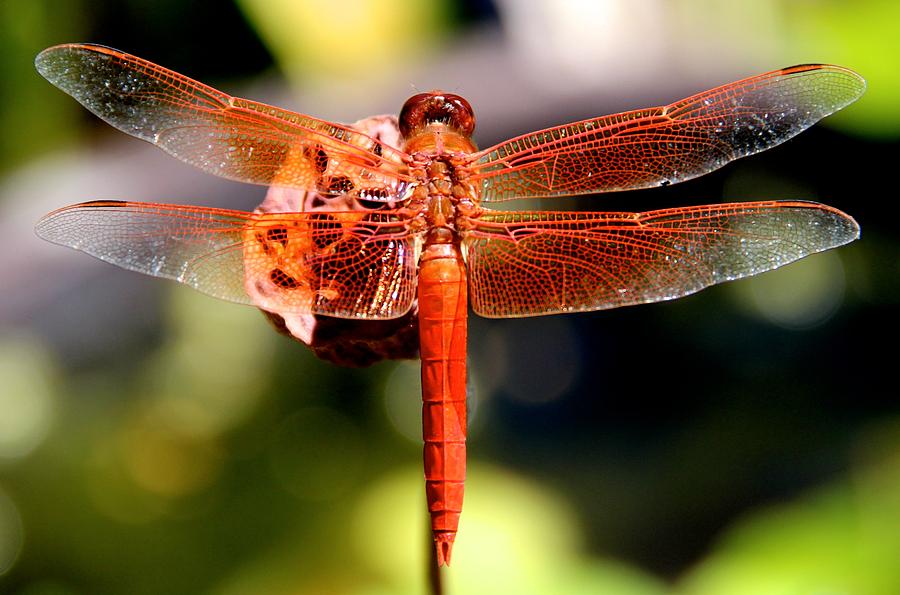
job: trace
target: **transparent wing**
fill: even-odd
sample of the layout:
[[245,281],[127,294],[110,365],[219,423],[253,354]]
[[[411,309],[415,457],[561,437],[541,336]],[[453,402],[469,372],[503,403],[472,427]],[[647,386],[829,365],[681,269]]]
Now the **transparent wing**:
[[351,128],[248,100],[233,97],[145,60],[103,46],[72,44],[48,48],[37,56],[35,63],[39,73],[99,117],[120,130],[155,144],[177,158],[210,173],[243,182],[293,187],[328,194],[355,193],[370,200],[393,200],[404,196],[412,179],[407,171],[405,154]]
[[105,201],[85,203],[60,209],[44,217],[35,227],[39,236],[54,243],[69,246],[126,269],[182,282],[214,297],[257,306],[273,312],[311,313],[345,318],[388,319],[403,315],[411,306],[415,295],[418,242],[389,212],[357,212],[252,214],[239,211],[158,204]]
[[524,135],[487,149],[473,156],[470,180],[481,193],[482,202],[493,202],[519,198],[561,196],[645,188],[680,182],[712,171],[735,159],[765,150],[789,139],[824,117],[855,101],[865,91],[865,81],[855,73],[842,67],[823,65],[802,65],[775,71],[726,85],[668,105],[585,120]]
[[642,213],[591,212],[489,212],[472,221],[474,228],[464,236],[471,304],[475,312],[486,317],[513,317],[596,310],[683,297],[713,284],[757,274],[858,238],[858,224],[843,212],[809,201],[739,203],[669,209]]

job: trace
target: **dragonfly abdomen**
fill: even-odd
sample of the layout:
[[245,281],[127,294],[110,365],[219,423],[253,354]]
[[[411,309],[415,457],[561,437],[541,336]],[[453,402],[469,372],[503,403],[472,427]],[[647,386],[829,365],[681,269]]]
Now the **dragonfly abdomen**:
[[467,292],[465,268],[458,245],[451,243],[429,243],[421,256],[418,289],[420,347],[422,373],[424,460],[427,499],[438,562],[443,565],[448,564],[458,525],[463,499],[466,461],[466,370]]

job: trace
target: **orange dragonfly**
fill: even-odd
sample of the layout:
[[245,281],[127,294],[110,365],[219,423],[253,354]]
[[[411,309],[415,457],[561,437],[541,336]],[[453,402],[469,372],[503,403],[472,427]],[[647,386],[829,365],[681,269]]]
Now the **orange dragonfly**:
[[853,218],[830,206],[804,201],[768,201],[674,208],[641,213],[610,212],[499,211],[485,205],[514,199],[567,196],[663,186],[701,176],[731,161],[773,147],[861,97],[866,82],[847,68],[815,64],[794,66],[731,83],[664,106],[583,120],[526,134],[479,151],[471,138],[476,121],[469,103],[458,95],[436,91],[416,95],[405,103],[398,118],[382,118],[390,134],[377,134],[229,95],[137,57],[97,45],[70,44],[49,48],[35,58],[39,73],[111,125],[207,172],[240,181],[304,191],[341,202],[342,208],[257,213],[162,204],[104,201],[79,204],[51,212],[36,225],[39,236],[131,270],[179,281],[215,297],[256,306],[274,315],[332,317],[370,324],[416,314],[422,372],[425,485],[438,563],[449,564],[462,506],[465,474],[467,309],[485,317],[519,317],[588,311],[673,299],[717,283],[753,275],[855,240],[860,232]]

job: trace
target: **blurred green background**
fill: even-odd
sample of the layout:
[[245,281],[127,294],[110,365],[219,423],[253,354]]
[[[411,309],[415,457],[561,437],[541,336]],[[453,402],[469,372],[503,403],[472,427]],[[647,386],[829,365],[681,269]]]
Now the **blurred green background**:
[[33,72],[32,59],[43,47],[72,40],[102,43],[144,57],[227,91],[341,122],[396,110],[415,89],[444,88],[467,96],[480,118],[476,138],[482,146],[540,127],[618,110],[661,104],[728,81],[794,63],[832,61],[865,75],[870,89],[858,103],[783,146],[688,183],[652,191],[547,203],[542,208],[645,209],[728,200],[796,198],[824,201],[858,218],[862,240],[760,277],[718,287],[675,302],[567,317],[471,322],[472,421],[466,506],[447,584],[448,593],[680,595],[807,594],[895,595],[900,592],[900,400],[895,386],[899,255],[893,173],[900,148],[900,4],[889,0],[716,2],[701,0],[380,2],[350,1],[6,0],[0,4],[0,287],[0,593],[20,595],[130,594],[399,594],[424,592],[427,536],[421,474],[420,409],[416,362],[384,363],[365,369],[338,369],[274,332],[254,309],[217,302],[176,284],[141,277],[38,240],[30,230],[40,214],[66,204],[95,199],[153,200],[253,209],[265,190],[212,179],[99,122]]

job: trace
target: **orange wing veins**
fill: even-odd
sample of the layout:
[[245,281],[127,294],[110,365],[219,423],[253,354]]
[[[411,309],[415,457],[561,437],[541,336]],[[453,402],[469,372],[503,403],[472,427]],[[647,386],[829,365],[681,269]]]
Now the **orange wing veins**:
[[253,305],[272,311],[377,320],[401,317],[413,305],[420,238],[408,233],[390,211],[366,211],[254,214],[230,210],[145,203],[101,201],[65,207],[46,216],[36,225],[37,234],[51,242],[67,245],[124,268],[159,277],[176,280],[217,298]]
[[69,44],[49,48],[38,55],[35,63],[39,72],[52,83],[76,99],[96,115],[121,131],[155,144],[177,158],[208,172],[234,180],[266,185],[277,185],[316,191],[326,195],[369,191],[371,200],[396,200],[408,194],[413,180],[408,171],[408,155],[354,129],[245,99],[236,98],[143,59],[102,46],[85,44]]
[[771,72],[719,87],[662,107],[644,109],[580,121],[519,136],[472,155],[468,168],[471,174],[468,179],[480,190],[482,202],[494,202],[519,198],[563,196],[635,189],[671,184],[703,175],[733,160],[776,146],[858,98],[865,89],[865,81],[852,71],[837,66],[803,65]]
[[797,201],[768,201],[667,209],[645,213],[510,211],[486,211],[471,221],[472,227],[464,236],[471,305],[476,313],[489,317],[515,317],[595,310],[672,299],[693,293],[707,286],[771,270],[810,254],[848,243],[858,237],[858,226],[854,220],[838,210],[817,203]]

